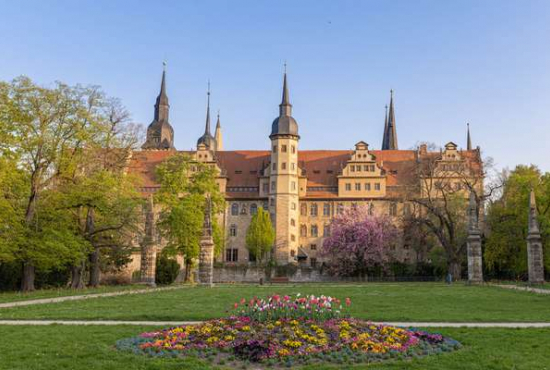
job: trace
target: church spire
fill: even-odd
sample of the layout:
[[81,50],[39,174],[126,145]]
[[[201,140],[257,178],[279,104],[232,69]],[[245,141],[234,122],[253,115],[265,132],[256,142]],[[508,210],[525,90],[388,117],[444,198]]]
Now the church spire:
[[207,108],[206,117],[205,130],[203,135],[199,138],[197,142],[197,146],[203,144],[211,150],[215,151],[217,147],[216,141],[214,137],[212,136],[210,126],[210,81],[208,82],[207,99]]
[[471,124],[467,123],[467,150],[472,150],[472,146],[470,130],[470,125]]
[[223,142],[221,129],[220,116],[219,110],[218,110],[216,127],[215,132],[215,138],[217,146],[217,149],[215,150],[219,151],[223,150]]
[[385,105],[385,117],[384,130],[382,144],[381,148],[384,150],[386,146],[387,133],[388,129],[388,105]]
[[166,92],[166,62],[163,62],[163,71],[162,75],[160,92],[156,100],[155,109],[155,113],[154,117],[156,121],[161,122],[165,121],[168,122],[169,109],[169,105],[168,98]]
[[393,98],[393,90],[390,90],[390,103],[389,110],[387,118],[387,130],[384,137],[382,150],[397,150],[398,148],[396,128],[394,107]]
[[142,145],[142,149],[166,150],[170,149],[174,149],[173,141],[174,131],[169,122],[169,103],[166,91],[166,62],[164,62],[161,83],[160,92],[156,99],[156,102],[154,106],[154,119],[148,127],[147,132],[146,142]]

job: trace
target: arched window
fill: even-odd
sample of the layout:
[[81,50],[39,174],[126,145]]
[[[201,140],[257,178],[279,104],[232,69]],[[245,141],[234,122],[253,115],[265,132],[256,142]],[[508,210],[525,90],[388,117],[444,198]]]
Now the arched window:
[[231,207],[231,215],[235,216],[238,215],[239,211],[239,207],[237,203],[233,203]]
[[295,220],[292,218],[290,221],[291,226],[295,226]]
[[255,215],[257,212],[257,207],[256,203],[252,203],[250,207],[250,213],[251,215]]
[[302,237],[306,237],[307,235],[307,226],[304,224],[303,223],[300,227],[300,236]]

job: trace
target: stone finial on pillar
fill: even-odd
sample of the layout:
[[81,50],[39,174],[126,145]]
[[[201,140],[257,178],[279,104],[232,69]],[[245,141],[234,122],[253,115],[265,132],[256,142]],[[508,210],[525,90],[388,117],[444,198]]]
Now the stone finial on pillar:
[[533,188],[530,193],[529,210],[529,220],[527,242],[528,264],[528,268],[529,284],[544,284],[544,268],[543,255],[542,240],[537,218],[537,212],[535,194]]
[[483,283],[482,259],[481,238],[481,233],[479,229],[478,218],[478,210],[474,192],[472,191],[470,194],[468,210],[468,218],[469,216],[468,225],[467,248],[468,270],[468,283]]
[[210,196],[206,200],[203,228],[203,232],[200,241],[199,268],[198,280],[200,285],[209,286],[209,287],[213,286],[213,270],[214,248],[214,243],[212,235],[212,229],[211,210],[212,206]]
[[145,230],[141,248],[140,282],[152,286],[156,286],[155,278],[156,272],[157,239],[156,230],[156,225],[154,207],[153,197],[151,194],[147,207],[146,205],[145,218]]

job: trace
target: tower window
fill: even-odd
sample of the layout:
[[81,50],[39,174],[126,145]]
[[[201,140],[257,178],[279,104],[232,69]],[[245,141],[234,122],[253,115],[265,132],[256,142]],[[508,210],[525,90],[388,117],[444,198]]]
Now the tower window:
[[291,151],[293,154],[296,153],[296,148],[293,144],[291,147]]
[[278,152],[277,151],[277,146],[273,146],[272,151],[274,153]]
[[293,181],[291,183],[291,190],[294,190],[292,191],[296,190],[296,183],[297,182]]
[[291,210],[296,210],[296,203],[292,202],[291,205]]
[[296,220],[292,219],[290,221],[291,226],[295,226],[295,221]]
[[281,152],[286,153],[287,151],[287,145],[282,145],[281,148]]
[[306,203],[302,203],[301,205],[301,209],[300,212],[302,216],[307,216],[307,205]]
[[283,162],[281,165],[282,167],[281,168],[282,170],[286,170],[286,166],[287,168],[286,163],[287,162]]
[[295,235],[293,234],[291,234],[291,241],[293,241],[294,243],[295,239]]
[[293,170],[294,172],[295,168],[295,163],[291,163],[291,170]]
[[306,237],[307,235],[307,229],[306,225],[302,224],[300,227],[300,236],[302,237]]

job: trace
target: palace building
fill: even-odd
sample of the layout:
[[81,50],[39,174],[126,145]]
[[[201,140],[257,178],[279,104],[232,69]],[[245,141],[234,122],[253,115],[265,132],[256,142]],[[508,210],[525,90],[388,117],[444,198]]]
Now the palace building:
[[[300,125],[293,117],[287,75],[285,71],[279,114],[266,129],[266,150],[224,150],[220,118],[218,113],[215,131],[211,132],[210,95],[209,91],[204,134],[197,139],[196,151],[185,151],[197,161],[216,166],[219,174],[217,181],[227,201],[227,210],[218,218],[226,232],[225,253],[217,259],[228,264],[247,264],[253,260],[245,245],[246,231],[253,215],[259,207],[269,210],[276,233],[273,256],[278,264],[295,263],[315,267],[323,261],[319,254],[324,238],[329,232],[330,219],[348,207],[365,203],[373,214],[385,214],[399,222],[400,216],[412,211],[406,195],[411,189],[429,194],[430,190],[420,184],[421,175],[417,175],[427,159],[434,160],[440,170],[439,175],[429,174],[435,178],[443,173],[464,166],[474,169],[470,176],[479,176],[482,165],[479,146],[473,150],[468,126],[467,149],[461,150],[451,141],[441,150],[429,151],[425,144],[414,150],[399,150],[393,91],[386,111],[381,149],[373,149],[365,141],[357,141],[354,150],[300,150]],[[155,167],[170,156],[180,152],[174,148],[174,129],[169,121],[169,102],[166,89],[166,72],[164,71],[159,95],[156,100],[153,120],[147,130],[147,138],[140,151],[133,151],[128,170],[143,179],[142,192],[146,197],[160,188],[155,179]],[[414,262],[417,258],[403,241],[396,250],[396,257],[405,262]]]

